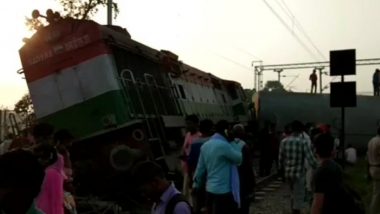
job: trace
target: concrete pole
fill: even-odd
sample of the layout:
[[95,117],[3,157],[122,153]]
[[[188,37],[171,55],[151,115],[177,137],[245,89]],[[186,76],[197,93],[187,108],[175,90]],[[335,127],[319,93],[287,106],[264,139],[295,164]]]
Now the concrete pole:
[[113,2],[112,0],[108,0],[107,5],[107,23],[108,25],[112,25],[112,6]]
[[281,74],[283,71],[283,69],[273,69],[275,70],[273,71],[278,73],[278,82],[282,83],[281,82]]
[[319,71],[319,80],[320,90],[320,94],[324,93],[323,92],[322,79],[322,69],[324,68],[320,68],[318,69]]
[[[261,71],[262,61],[260,60],[255,60],[251,62],[251,66],[253,67],[254,77],[254,87],[258,93],[259,90],[260,92],[260,81]],[[254,65],[257,64],[256,66]]]
[[317,67],[319,68],[314,68],[319,71],[319,80],[320,94],[324,93],[323,92],[323,82],[322,84],[323,71],[324,67]]

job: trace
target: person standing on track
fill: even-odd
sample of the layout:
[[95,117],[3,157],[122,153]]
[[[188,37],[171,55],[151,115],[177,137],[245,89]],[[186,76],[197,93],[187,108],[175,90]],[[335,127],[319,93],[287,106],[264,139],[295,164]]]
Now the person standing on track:
[[306,160],[311,167],[316,168],[317,166],[317,162],[316,158],[313,153],[311,146],[310,139],[303,135],[303,124],[297,120],[292,123],[292,134],[281,141],[280,145],[279,158],[279,165],[283,168],[284,172],[284,176],[286,180],[289,184],[291,192],[291,208],[293,214],[297,214],[301,213],[301,209],[305,208],[306,205],[305,200],[305,191],[306,193],[305,184],[306,180],[305,179],[306,174],[305,163]]

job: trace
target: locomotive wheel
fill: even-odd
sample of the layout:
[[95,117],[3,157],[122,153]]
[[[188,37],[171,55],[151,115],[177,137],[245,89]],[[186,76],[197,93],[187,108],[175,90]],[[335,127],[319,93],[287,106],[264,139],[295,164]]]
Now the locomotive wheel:
[[142,155],[142,151],[135,149],[133,149],[125,145],[119,145],[112,149],[110,153],[110,163],[112,167],[113,168],[118,171],[127,171],[132,167],[134,162]]

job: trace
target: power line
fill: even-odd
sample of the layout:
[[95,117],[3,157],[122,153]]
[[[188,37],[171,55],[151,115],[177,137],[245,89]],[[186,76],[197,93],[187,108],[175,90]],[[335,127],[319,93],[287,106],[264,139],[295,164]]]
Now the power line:
[[[317,52],[321,57],[322,59],[327,60],[326,58],[315,44],[310,37],[306,32],[302,25],[300,23],[287,5],[285,1],[283,0],[276,0],[277,3],[281,8],[288,16],[293,21],[295,25],[300,31],[311,45]],[[282,5],[281,3],[282,1]]]
[[298,75],[294,76],[292,80],[287,84],[285,88],[289,88],[293,86],[290,85],[297,79],[298,79],[298,78],[300,74],[296,74]]
[[231,63],[236,65],[242,68],[251,72],[251,69],[248,67],[232,59],[217,53],[213,52],[214,54],[223,59],[230,62]]
[[246,54],[247,55],[251,56],[252,57],[256,59],[254,60],[262,60],[260,58],[248,51],[244,49],[240,48],[236,48],[237,50],[241,52]]
[[[306,32],[302,25],[300,23],[287,5],[285,1],[283,0],[281,0],[282,4],[278,1],[280,0],[276,0],[277,3],[285,13],[292,21],[295,25],[300,31],[304,36],[306,39],[317,52],[322,59],[327,60],[326,58],[315,44],[310,37]],[[293,31],[288,27],[288,30],[292,32],[293,34],[291,35],[295,35],[295,32]],[[331,80],[333,81],[337,78],[335,77]],[[327,85],[323,87],[325,88],[328,87],[328,83]],[[264,0],[264,1],[267,5],[268,7],[268,3]],[[283,23],[285,22],[283,21],[282,21]],[[273,12],[273,7],[272,10]],[[320,78],[322,78],[321,76]]]
[[306,32],[306,31],[293,13],[287,5],[285,1],[283,0],[276,0],[276,1],[280,6],[282,9],[294,23],[295,25],[300,31],[308,41],[311,45],[317,52],[321,57],[322,59],[327,60],[326,58],[320,50],[315,44],[310,37]]
[[281,0],[281,1],[283,4],[285,8],[288,12],[289,14],[293,15],[291,11],[285,2],[285,0]]
[[263,0],[266,5],[271,11],[281,22],[291,34],[298,42],[313,58],[317,59],[316,55],[314,55],[314,54],[305,44],[296,34],[292,32],[292,30],[288,25],[281,17],[273,8],[271,5],[270,6],[266,0]]

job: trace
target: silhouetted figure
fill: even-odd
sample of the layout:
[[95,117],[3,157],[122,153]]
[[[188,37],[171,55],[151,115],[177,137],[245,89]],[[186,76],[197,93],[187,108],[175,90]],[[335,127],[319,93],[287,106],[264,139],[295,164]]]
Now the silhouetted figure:
[[40,123],[36,125],[33,128],[32,132],[34,144],[51,144],[53,143],[54,127],[51,125],[47,123]]
[[309,79],[311,82],[311,93],[317,93],[317,82],[318,78],[316,73],[316,69],[314,69],[312,74],[310,75]]
[[347,213],[342,211],[342,195],[340,192],[340,186],[342,182],[342,177],[343,175],[341,167],[334,161],[334,138],[329,134],[322,134],[317,136],[314,143],[316,151],[317,157],[320,163],[320,165],[315,172],[314,177],[314,193],[312,209],[312,213]]
[[374,74],[373,75],[372,83],[373,83],[374,92],[374,96],[379,96],[380,92],[380,70],[378,69],[376,69]]
[[319,162],[319,166],[314,174],[313,180],[314,192],[313,203],[311,211],[312,214],[327,214],[334,213],[357,214],[365,214],[365,206],[359,194],[347,184],[342,168],[334,161],[335,153],[334,137],[333,137],[329,133],[325,134],[321,134],[315,138],[315,149]]
[[[283,133],[281,135],[279,141],[280,142],[286,138],[290,136],[291,136],[292,132],[291,124],[289,123],[290,124],[286,124],[284,127]],[[278,172],[278,174],[283,181],[285,181],[285,178],[284,169],[285,168],[281,167],[281,163],[279,163],[278,158],[277,156]]]
[[[261,132],[260,147],[260,177],[262,177],[270,175],[272,167],[273,161],[277,159],[275,156],[278,155],[278,150],[279,144],[275,129],[275,124],[268,122],[265,126],[265,127],[262,133]],[[278,149],[273,149],[276,148]]]
[[44,176],[44,172],[43,168],[34,155],[30,152],[22,150],[16,150],[18,151],[13,151],[0,156],[0,213],[18,213],[39,214],[43,214],[36,207],[34,201],[40,191]]

